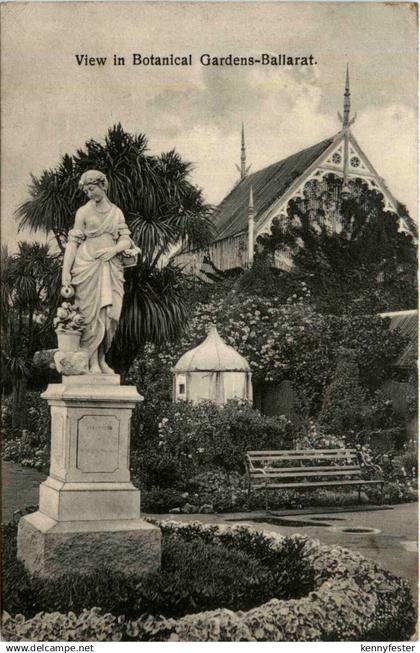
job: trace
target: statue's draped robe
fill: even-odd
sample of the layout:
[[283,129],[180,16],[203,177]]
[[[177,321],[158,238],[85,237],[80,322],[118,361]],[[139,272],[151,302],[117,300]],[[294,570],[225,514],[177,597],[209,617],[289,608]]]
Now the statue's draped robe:
[[[72,269],[72,284],[75,289],[75,300],[85,321],[86,327],[81,339],[81,349],[87,351],[89,360],[102,343],[105,353],[109,348],[117,328],[122,306],[124,278],[122,261],[118,255],[107,261],[94,258],[99,249],[114,246],[117,240],[122,236],[129,239],[129,232],[122,213],[118,207],[112,205],[110,210],[103,218],[99,227],[95,228],[84,227],[83,231],[75,228],[69,232],[69,240],[79,243]],[[94,210],[87,204],[85,208],[85,221],[89,214],[89,209],[93,214]]]

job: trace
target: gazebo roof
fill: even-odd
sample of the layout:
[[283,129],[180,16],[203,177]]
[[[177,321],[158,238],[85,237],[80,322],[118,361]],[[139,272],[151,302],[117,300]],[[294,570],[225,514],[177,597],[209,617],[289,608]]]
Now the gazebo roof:
[[217,332],[216,326],[211,325],[209,332],[205,340],[198,346],[183,354],[173,369],[174,373],[200,372],[214,372],[218,371],[229,372],[235,371],[246,372],[251,372],[248,362],[232,347],[226,344]]

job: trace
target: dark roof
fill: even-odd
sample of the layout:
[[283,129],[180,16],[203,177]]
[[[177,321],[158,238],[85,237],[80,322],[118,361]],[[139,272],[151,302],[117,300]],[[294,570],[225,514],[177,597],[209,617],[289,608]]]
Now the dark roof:
[[409,341],[403,352],[399,358],[396,364],[397,367],[406,367],[412,365],[417,360],[418,348],[418,310],[410,310],[408,311],[403,311],[386,313],[382,313],[380,317],[386,317],[390,318],[390,323],[389,328],[392,330],[398,329],[401,334],[408,337]]
[[283,195],[295,179],[302,175],[309,166],[330,146],[334,139],[332,137],[288,157],[248,176],[237,184],[221,203],[213,215],[213,220],[216,227],[217,234],[216,241],[238,234],[247,228],[247,211],[249,203],[250,188],[252,184],[256,217],[263,212],[277,199]]

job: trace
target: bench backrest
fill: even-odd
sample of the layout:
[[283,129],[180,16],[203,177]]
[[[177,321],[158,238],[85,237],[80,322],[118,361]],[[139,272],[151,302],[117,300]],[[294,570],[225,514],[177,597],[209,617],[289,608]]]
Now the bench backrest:
[[349,476],[360,476],[361,470],[356,449],[347,448],[335,449],[299,450],[269,451],[247,451],[246,460],[249,476],[256,479],[261,477],[290,478],[325,476],[332,477]]
[[330,449],[286,450],[274,450],[252,451],[248,451],[246,455],[248,460],[253,463],[270,462],[268,463],[297,460],[299,461],[306,460],[310,461],[315,459],[323,461],[340,460],[357,460],[357,453],[356,449],[346,448]]

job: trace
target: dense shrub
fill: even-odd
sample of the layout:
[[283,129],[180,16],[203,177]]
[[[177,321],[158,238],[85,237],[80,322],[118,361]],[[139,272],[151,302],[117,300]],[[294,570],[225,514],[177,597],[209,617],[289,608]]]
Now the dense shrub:
[[357,429],[362,426],[366,397],[359,381],[359,373],[354,350],[341,350],[336,369],[331,383],[325,390],[322,406],[318,419],[321,424],[329,428],[330,432],[337,434],[347,433],[351,429]]
[[408,477],[411,481],[416,482],[417,478],[418,454],[416,442],[409,442],[403,447],[403,451],[394,457],[392,461],[393,463],[394,469],[399,467],[403,477]]
[[[385,484],[384,488],[383,499],[386,503],[394,504],[418,501],[418,490],[410,483],[398,481],[392,481]],[[371,487],[367,492],[371,499],[376,499],[379,494],[371,492]]]
[[244,458],[246,450],[270,448],[281,449],[292,447],[292,424],[283,416],[273,418],[262,415],[245,402],[239,401],[230,401],[224,406],[218,406],[210,402],[205,402],[195,405],[185,402],[152,402],[139,407],[135,422],[138,430],[132,434],[132,458],[131,462],[134,475],[140,479],[142,487],[150,488],[154,486],[189,489],[188,484],[193,478],[202,472],[217,468],[227,472],[244,471]]
[[[242,480],[243,489],[233,488],[227,484],[208,492],[178,492],[165,488],[153,488],[142,493],[142,505],[148,513],[166,513],[170,512],[185,513],[209,512],[222,513],[246,512],[265,509],[265,497],[263,492],[253,492],[249,497],[246,488],[247,481],[244,476]],[[359,502],[358,491],[344,487],[337,490],[322,488],[309,488],[298,490],[271,490],[269,494],[269,509],[300,509],[306,507],[323,507],[356,506]],[[362,488],[361,499],[362,503],[380,503],[382,499],[387,503],[399,503],[417,500],[417,494],[415,490],[410,491],[406,485],[386,482],[382,498],[379,487],[375,486],[367,486]]]
[[[178,512],[231,512],[237,510],[245,510],[249,508],[248,485],[247,477],[235,472],[228,473],[220,469],[213,469],[199,474],[185,483],[189,490],[176,490],[172,488],[158,487],[146,488],[142,493],[142,506],[145,511],[149,512],[166,513],[178,508]],[[258,496],[256,505],[263,506],[263,501]]]
[[[84,610],[78,617],[73,611],[66,614],[42,612],[29,619],[21,614],[12,617],[6,613],[3,622],[3,635],[6,640],[69,641],[121,640],[148,641],[360,641],[406,640],[414,632],[415,612],[407,583],[359,554],[340,547],[325,546],[305,536],[298,535],[283,537],[275,533],[264,534],[247,527],[206,526],[196,522],[189,525],[163,521],[160,525],[168,546],[165,555],[178,565],[186,578],[180,578],[174,592],[191,606],[191,600],[195,601],[194,613],[178,618],[144,613],[133,619],[116,609],[103,616],[98,609]],[[200,612],[201,607],[194,599],[203,598],[205,605],[217,600],[218,593],[241,593],[241,585],[261,589],[257,577],[271,586],[274,572],[277,586],[275,592],[279,596],[246,611],[237,612],[221,607],[212,611]],[[154,601],[161,590],[166,592],[165,599],[173,605],[176,600],[168,587],[156,585],[156,576],[152,576],[157,592],[152,595]],[[210,561],[214,555],[231,585],[227,589],[222,576]],[[184,554],[188,550],[192,555],[193,565],[179,559],[178,553],[180,546]],[[207,570],[216,575],[215,583],[206,588]],[[147,577],[137,583],[137,590],[144,593]],[[230,575],[229,563],[239,564],[236,574]],[[192,583],[187,596],[183,595],[190,576]],[[250,597],[243,594],[238,600],[250,604]],[[240,576],[243,569],[248,569],[248,578]],[[200,580],[200,569],[194,568],[202,563],[203,576]],[[132,579],[127,579],[126,585],[130,586]]]
[[125,626],[124,619],[115,617],[111,614],[101,614],[100,608],[93,608],[89,610],[84,610],[78,615],[70,611],[66,614],[58,612],[48,613],[41,612],[26,621],[23,614],[17,614],[13,619],[7,612],[3,612],[2,627],[3,639],[15,641],[121,641]]
[[191,488],[195,490],[194,494],[197,494],[200,505],[209,504],[213,506],[216,512],[230,512],[239,509],[243,509],[247,507],[249,501],[248,494],[248,482],[247,477],[236,472],[227,473],[222,470],[215,469],[210,471],[201,473],[192,479],[191,484]]
[[[152,487],[142,491],[141,498],[141,505],[143,511],[151,513],[166,513],[175,508],[183,506],[190,498],[189,493],[174,489],[170,487],[160,487],[152,486]],[[140,479],[137,479],[137,482],[140,486]],[[136,478],[132,479],[136,482]]]
[[[384,491],[383,498],[388,503],[394,503],[409,502],[418,500],[418,469],[417,465],[418,457],[417,441],[408,441],[398,450],[394,450],[376,453],[365,446],[365,451],[370,459],[381,467],[386,482],[384,486]],[[378,497],[378,489],[370,487],[366,489],[368,496],[375,501]]]
[[28,416],[27,428],[19,429],[12,427],[11,412],[12,414],[11,397],[2,402],[2,455],[5,460],[10,460],[29,467],[34,467],[47,474],[49,466],[51,433],[50,428],[51,422],[49,408],[47,402],[41,398],[39,392],[28,392],[26,398],[26,409]]
[[266,566],[252,554],[217,544],[210,544],[198,539],[186,542],[180,535],[167,535],[162,557],[162,568],[166,573],[158,572],[141,580],[137,586],[138,598],[135,605],[137,614],[147,613],[179,616],[203,610],[215,609],[221,606],[234,610],[246,610],[274,596],[279,596],[285,589],[278,584],[277,571]]

